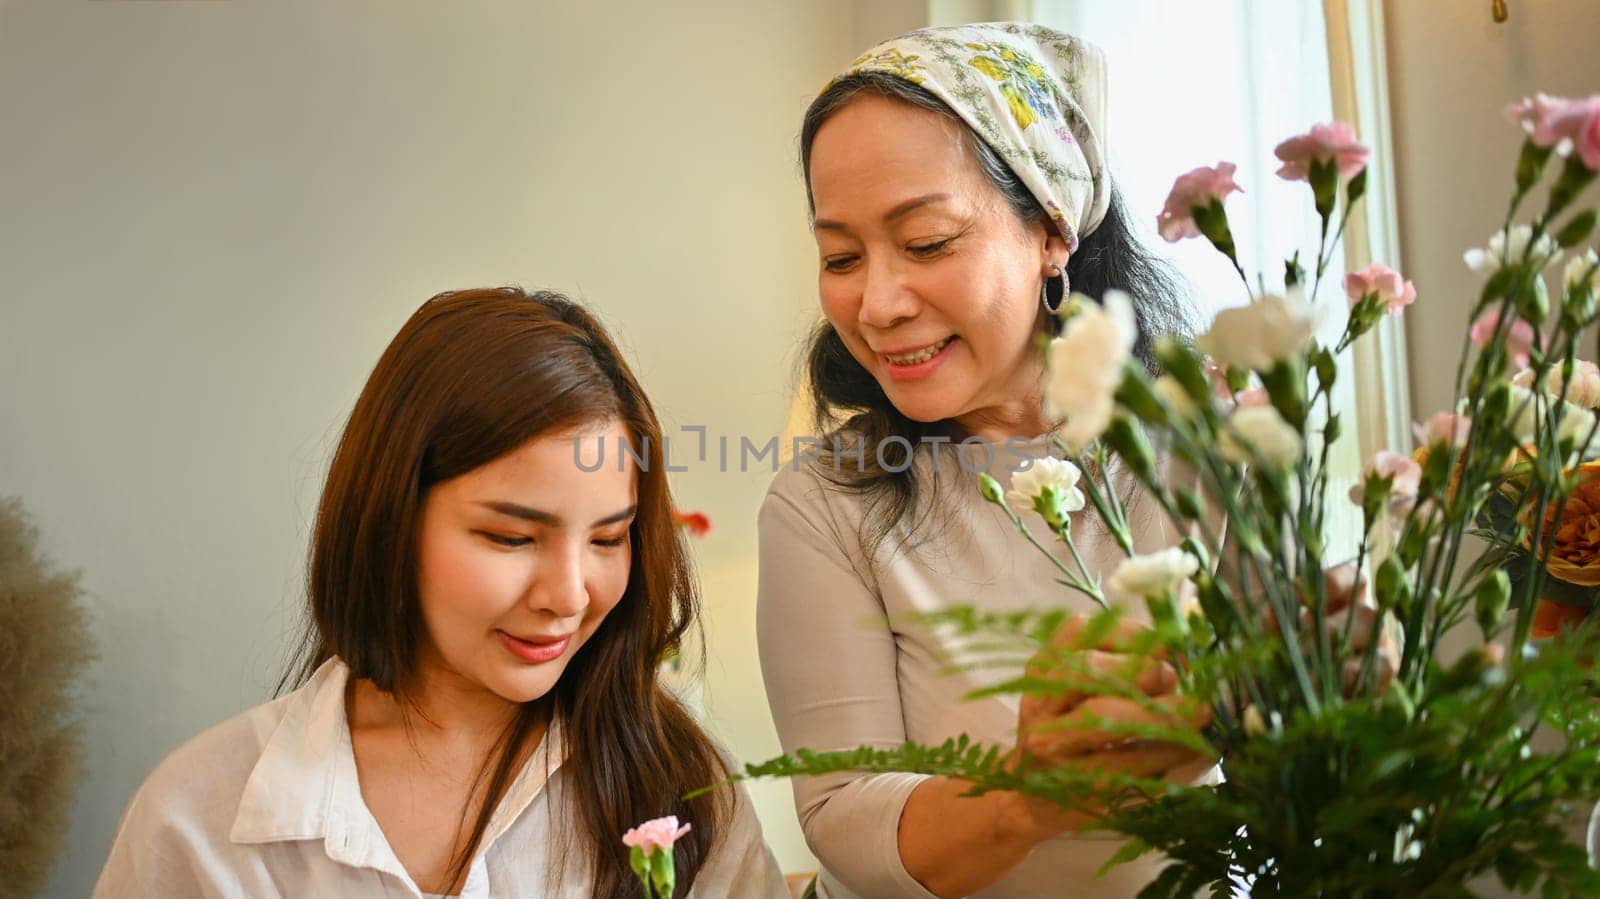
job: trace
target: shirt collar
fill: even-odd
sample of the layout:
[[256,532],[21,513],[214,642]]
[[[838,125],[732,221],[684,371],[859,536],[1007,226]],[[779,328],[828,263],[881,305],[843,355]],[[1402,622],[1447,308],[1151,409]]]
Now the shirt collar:
[[[352,748],[345,701],[349,668],[336,657],[325,662],[303,686],[285,698],[286,711],[264,746],[260,758],[248,778],[229,838],[236,844],[318,839],[324,840],[330,858],[358,865],[381,864],[392,854],[362,797]],[[487,847],[509,828],[543,789],[565,759],[565,746],[558,720],[552,722],[543,740],[511,783],[492,817],[482,846]]]
[[285,712],[263,747],[260,758],[248,778],[230,836],[235,843],[254,843],[329,837],[330,832],[343,826],[334,819],[335,808],[362,807],[343,700],[349,670],[339,659],[330,659],[317,669],[308,682],[285,698]]

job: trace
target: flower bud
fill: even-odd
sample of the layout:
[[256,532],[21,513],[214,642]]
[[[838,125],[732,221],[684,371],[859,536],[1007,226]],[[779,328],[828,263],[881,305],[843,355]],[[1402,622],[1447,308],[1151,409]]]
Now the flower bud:
[[1384,611],[1399,610],[1403,613],[1409,605],[1411,597],[1411,586],[1406,574],[1406,569],[1398,557],[1391,555],[1379,566],[1376,577],[1376,598],[1379,608]]
[[1154,453],[1137,420],[1124,416],[1117,416],[1112,422],[1104,438],[1107,444],[1128,464],[1131,471],[1144,482],[1154,481],[1156,475]]
[[1555,145],[1539,146],[1531,138],[1524,141],[1516,170],[1516,184],[1519,195],[1524,193],[1536,183],[1545,169]]
[[988,473],[981,473],[980,478],[980,492],[984,499],[995,504],[1004,505],[1004,490],[996,479]]
[[[1141,420],[1157,424],[1165,424],[1168,420],[1167,410],[1153,390],[1150,382],[1142,371],[1129,371],[1123,378],[1115,393],[1115,400]],[[1130,366],[1138,364],[1130,362]]]
[[1597,220],[1597,211],[1593,209],[1588,209],[1572,218],[1555,234],[1556,244],[1564,249],[1569,249],[1585,241],[1593,231]]
[[[1181,487],[1175,487],[1173,493],[1177,507],[1181,515],[1190,520],[1197,520],[1203,518],[1206,513],[1206,505],[1203,499],[1196,491]],[[1197,558],[1205,558],[1197,554]]]
[[1174,378],[1183,388],[1196,404],[1208,403],[1211,398],[1211,386],[1200,357],[1187,343],[1170,337],[1163,338],[1156,343],[1155,356],[1163,371]]
[[1253,704],[1245,709],[1242,718],[1242,723],[1245,734],[1252,739],[1261,737],[1267,733],[1266,723],[1258,707]]
[[1476,620],[1486,638],[1491,638],[1499,628],[1507,610],[1511,589],[1509,575],[1502,569],[1498,569],[1481,580],[1476,590],[1475,601]]

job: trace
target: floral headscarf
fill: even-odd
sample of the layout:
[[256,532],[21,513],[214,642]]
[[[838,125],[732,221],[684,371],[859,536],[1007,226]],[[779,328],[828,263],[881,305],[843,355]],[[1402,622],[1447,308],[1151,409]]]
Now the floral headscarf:
[[884,73],[919,85],[947,104],[1010,166],[1052,219],[1071,248],[1101,224],[1111,197],[1105,170],[1105,66],[1103,54],[1091,44],[1046,27],[1024,23],[988,23],[921,29],[883,42],[858,58],[835,81],[859,73]]

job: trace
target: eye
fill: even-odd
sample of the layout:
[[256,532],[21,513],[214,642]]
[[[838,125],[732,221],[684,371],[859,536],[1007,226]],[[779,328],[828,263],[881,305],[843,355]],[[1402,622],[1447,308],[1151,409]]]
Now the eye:
[[860,257],[853,255],[839,255],[827,257],[823,260],[823,266],[829,273],[841,273],[847,271],[856,264]]
[[508,547],[518,547],[530,544],[534,541],[530,538],[517,536],[513,536],[480,531],[479,534],[491,542],[498,545]]
[[592,541],[594,545],[605,548],[614,548],[623,546],[628,543],[628,536],[625,534],[621,536],[612,538],[597,538]]
[[908,251],[914,256],[921,258],[932,258],[938,255],[947,248],[951,240],[946,239],[929,243],[908,246]]

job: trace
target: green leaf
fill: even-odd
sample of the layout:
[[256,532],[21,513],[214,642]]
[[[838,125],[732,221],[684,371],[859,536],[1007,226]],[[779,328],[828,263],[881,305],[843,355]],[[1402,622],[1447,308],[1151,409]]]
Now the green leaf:
[[1124,843],[1096,872],[1096,877],[1103,876],[1114,867],[1130,862],[1154,850],[1152,846],[1137,838],[1133,838]]

